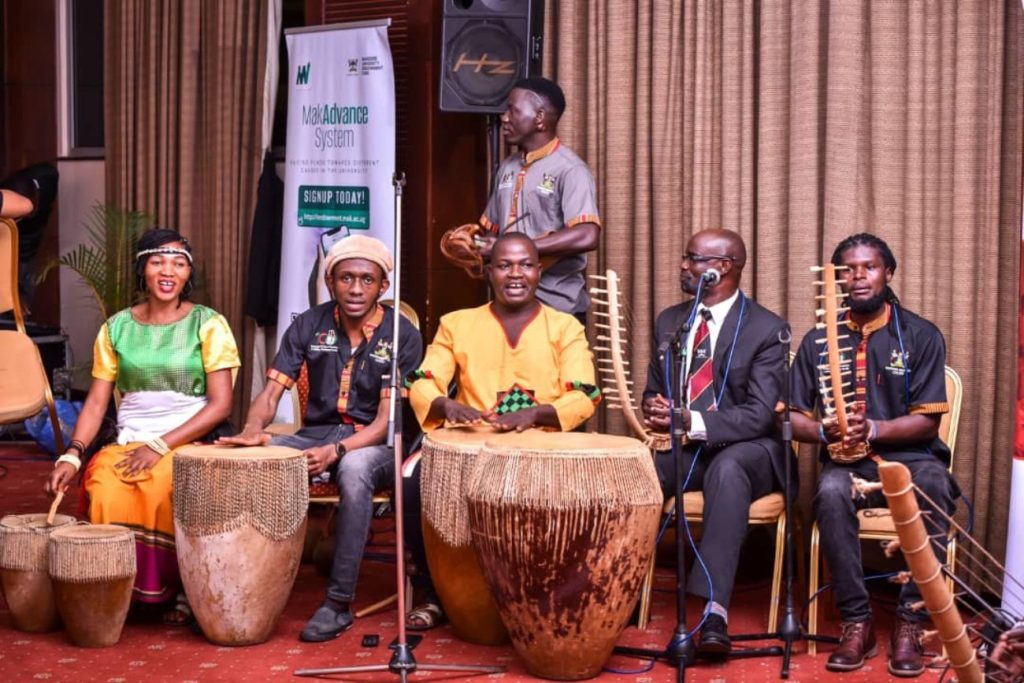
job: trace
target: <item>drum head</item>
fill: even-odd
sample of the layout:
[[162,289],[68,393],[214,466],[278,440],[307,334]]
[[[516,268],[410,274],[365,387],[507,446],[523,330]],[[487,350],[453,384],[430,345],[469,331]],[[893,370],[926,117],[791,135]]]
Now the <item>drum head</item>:
[[485,442],[499,433],[489,424],[479,425],[455,426],[434,430],[424,435],[424,443],[431,442],[444,445],[482,448]]
[[88,524],[84,525],[74,525],[62,527],[53,531],[50,539],[65,539],[71,541],[99,541],[112,540],[126,536],[134,538],[134,534],[131,529],[123,526],[111,524]]
[[303,451],[292,448],[280,446],[268,446],[238,447],[227,445],[186,445],[175,450],[175,456],[237,460],[279,460],[300,457]]
[[518,451],[556,452],[599,452],[612,455],[617,452],[634,452],[638,449],[647,450],[643,443],[634,438],[614,435],[574,432],[547,432],[536,430],[528,430],[521,433],[510,432],[496,435],[486,441],[487,447],[499,451],[514,448]]
[[62,514],[55,515],[53,524],[47,524],[47,513],[29,513],[22,514],[7,515],[0,519],[0,534],[7,532],[18,532],[42,530],[68,525],[76,521],[74,517]]

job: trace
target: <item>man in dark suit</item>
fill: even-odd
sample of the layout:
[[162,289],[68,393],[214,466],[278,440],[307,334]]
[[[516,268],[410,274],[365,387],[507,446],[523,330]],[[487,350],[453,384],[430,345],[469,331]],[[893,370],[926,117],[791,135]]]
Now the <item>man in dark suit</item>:
[[[662,355],[676,353],[672,341],[677,338],[682,351],[683,403],[681,418],[685,436],[681,450],[686,491],[704,491],[703,532],[699,551],[707,572],[695,565],[686,590],[707,600],[705,621],[700,629],[698,651],[701,655],[725,657],[732,647],[727,631],[728,609],[751,502],[783,486],[785,457],[791,457],[776,429],[775,408],[780,399],[785,373],[780,336],[788,327],[781,318],[749,299],[738,287],[746,258],[745,244],[736,232],[709,228],[691,236],[680,266],[682,292],[694,296],[703,277],[705,291],[689,334],[679,334],[691,312],[693,300],[664,309],[656,321],[643,408],[646,425],[654,431],[668,432],[670,424],[668,396],[679,392],[679,382],[667,380]],[[666,497],[677,494],[676,467],[671,451],[657,452],[655,464]]]

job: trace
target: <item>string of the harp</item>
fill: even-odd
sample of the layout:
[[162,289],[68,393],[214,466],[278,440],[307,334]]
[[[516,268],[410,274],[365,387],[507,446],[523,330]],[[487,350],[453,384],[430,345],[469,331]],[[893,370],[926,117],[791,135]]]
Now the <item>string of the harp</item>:
[[[630,359],[630,332],[634,327],[631,307],[620,295],[617,299],[618,315],[613,319],[610,312],[610,289],[608,285],[609,275],[595,275],[589,276],[597,284],[589,289],[592,296],[595,334],[595,342],[592,348],[596,358],[598,377],[605,399],[606,406],[611,409],[621,409],[625,406],[635,411],[639,411],[639,406],[635,398],[636,390],[633,379],[632,363]],[[626,396],[621,393],[615,377],[613,351],[611,347],[613,326],[617,326],[619,343],[622,348],[621,360],[625,373]]]
[[[922,515],[927,533],[941,563],[945,557],[945,542],[949,533],[943,527],[946,523],[956,536],[958,544],[956,573],[943,562],[941,571],[954,582],[953,597],[962,615],[972,615],[964,621],[974,646],[979,649],[979,660],[985,659],[986,680],[995,683],[1021,683],[1024,679],[1024,658],[1011,649],[997,660],[991,657],[992,650],[996,647],[999,634],[1022,622],[1023,615],[1008,608],[1005,604],[1024,605],[1024,584],[1011,574],[949,514],[937,508],[933,500],[914,485],[915,494],[928,505],[922,507]],[[994,606],[988,595],[1003,596],[1005,605]]]

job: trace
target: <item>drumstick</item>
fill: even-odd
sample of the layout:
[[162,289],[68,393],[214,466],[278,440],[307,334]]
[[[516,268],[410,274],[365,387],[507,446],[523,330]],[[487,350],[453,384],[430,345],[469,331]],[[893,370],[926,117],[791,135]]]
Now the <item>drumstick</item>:
[[52,526],[54,522],[58,507],[61,503],[64,496],[64,490],[58,490],[52,503],[47,518],[47,525]]
[[397,601],[397,594],[394,594],[385,599],[364,608],[354,613],[354,618],[360,618],[378,611]]

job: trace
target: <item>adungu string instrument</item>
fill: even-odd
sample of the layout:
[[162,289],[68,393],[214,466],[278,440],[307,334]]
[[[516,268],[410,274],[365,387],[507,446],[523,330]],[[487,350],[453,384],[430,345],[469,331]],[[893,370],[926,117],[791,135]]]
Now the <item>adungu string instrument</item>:
[[671,436],[667,433],[653,432],[646,428],[640,416],[639,405],[634,396],[634,383],[631,377],[630,362],[627,357],[631,326],[628,313],[622,301],[619,277],[614,270],[608,269],[604,275],[590,275],[600,286],[590,288],[595,318],[596,342],[592,348],[597,359],[598,378],[608,407],[620,409],[628,426],[635,436],[653,450],[669,450]]
[[955,671],[961,683],[973,683],[982,681],[976,653],[947,584],[927,531],[915,495],[909,470],[902,463],[884,462],[878,465],[882,488],[886,498],[910,574],[920,590],[938,635],[946,649],[949,663]]
[[[835,421],[843,438],[848,434],[849,418],[854,410],[864,410],[865,388],[856,382],[853,348],[841,345],[849,340],[849,336],[840,333],[840,315],[848,310],[843,304],[847,296],[838,285],[837,272],[844,271],[847,267],[829,264],[810,268],[813,272],[820,273],[821,279],[813,283],[820,287],[820,292],[815,298],[821,306],[816,309],[816,328],[825,330],[826,336],[817,342],[825,347],[819,351],[817,368],[820,394],[825,421]],[[869,448],[865,440],[850,446],[844,446],[844,439],[828,444],[829,456],[833,461],[846,464],[856,462],[869,455]]]
[[[886,462],[879,466],[880,485],[887,499],[899,540],[888,547],[887,552],[902,550],[910,571],[901,580],[913,579],[921,591],[923,606],[927,608],[948,654],[934,662],[952,667],[961,683],[985,680],[995,683],[1024,683],[1024,621],[1021,614],[1004,605],[995,606],[986,595],[999,595],[1001,583],[1006,601],[1024,605],[1024,585],[1012,575],[979,543],[912,483],[908,469],[902,463]],[[938,562],[934,549],[941,546],[943,527],[935,517],[941,517],[957,533],[961,558],[969,559],[957,563],[958,575]],[[930,512],[921,512],[918,497],[930,506]],[[951,579],[956,591],[950,591],[946,578]],[[966,625],[960,612],[968,615]]]

